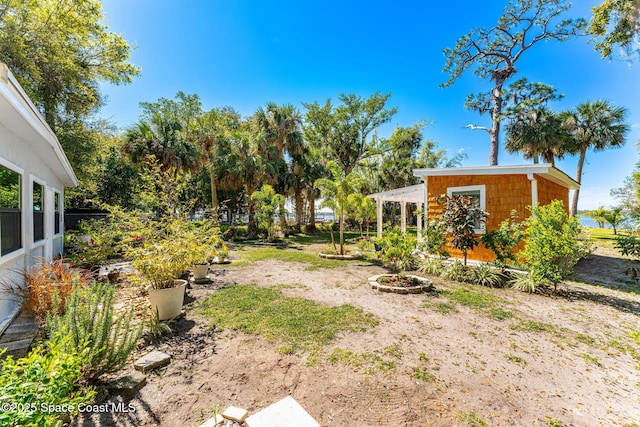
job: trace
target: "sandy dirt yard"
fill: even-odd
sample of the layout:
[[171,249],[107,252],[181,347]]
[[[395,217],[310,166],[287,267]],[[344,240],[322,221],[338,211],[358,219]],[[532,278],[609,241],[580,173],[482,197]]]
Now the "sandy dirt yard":
[[[171,364],[148,374],[146,385],[131,398],[135,412],[85,416],[76,422],[83,426],[130,426],[134,425],[195,426],[232,404],[253,413],[291,394],[323,426],[638,426],[640,422],[640,349],[628,333],[640,330],[640,297],[632,292],[635,287],[624,274],[624,262],[603,249],[578,266],[574,282],[567,282],[553,295],[532,295],[509,289],[492,289],[433,278],[436,292],[406,296],[373,291],[366,282],[368,277],[386,270],[363,260],[335,268],[319,268],[300,263],[269,260],[216,267],[210,285],[196,285],[188,292],[185,317],[174,325],[175,334],[158,346],[173,357]],[[196,315],[194,308],[212,291],[239,284],[277,286],[286,296],[299,296],[327,305],[351,304],[373,314],[380,323],[366,332],[347,333],[320,351],[283,355],[277,351],[279,344],[237,331],[212,331],[208,321]],[[487,307],[469,307],[451,297],[459,289],[470,289],[487,296],[493,302]],[[359,363],[331,362],[327,356],[337,348],[360,355]]]

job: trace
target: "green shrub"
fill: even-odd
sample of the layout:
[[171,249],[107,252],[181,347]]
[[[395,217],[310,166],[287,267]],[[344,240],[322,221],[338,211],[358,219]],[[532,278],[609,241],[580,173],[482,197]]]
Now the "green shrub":
[[114,321],[114,289],[110,284],[99,283],[92,286],[82,287],[75,287],[67,301],[64,313],[60,316],[49,316],[46,322],[48,331],[51,336],[69,331],[70,340],[64,343],[63,349],[72,353],[77,353],[87,347],[87,351],[84,358],[83,375],[86,380],[95,381],[103,374],[117,371],[123,367],[132,351],[136,348],[137,342],[142,333],[143,322],[136,326],[132,324],[134,312],[133,306],[126,315],[117,317]]
[[534,279],[531,274],[518,274],[513,278],[509,282],[512,288],[531,293],[533,293],[543,284]]
[[450,197],[443,195],[438,202],[445,201],[440,219],[450,234],[450,246],[461,251],[464,258],[464,263],[465,267],[467,263],[467,252],[477,246],[478,240],[475,229],[484,224],[488,213],[477,206],[478,201],[474,197],[465,195],[454,196]]
[[435,276],[441,275],[444,267],[443,261],[438,258],[427,258],[419,261],[418,270],[423,273]]
[[467,267],[457,260],[445,267],[442,273],[442,276],[447,279],[462,282],[468,281],[469,277]]
[[495,287],[500,286],[503,282],[503,276],[497,271],[496,271],[487,264],[482,264],[481,266],[475,267],[470,270],[470,281],[476,284],[489,287]]
[[450,256],[449,252],[445,248],[447,243],[446,236],[446,228],[443,222],[431,220],[426,226],[423,232],[423,241],[418,248],[423,252],[433,255],[437,255],[441,257],[446,258]]
[[407,235],[401,232],[397,226],[386,231],[378,242],[382,249],[379,255],[383,263],[396,272],[403,270],[410,270],[414,268],[417,262],[417,256],[415,252],[416,246],[416,239],[412,236]]
[[[43,347],[34,348],[26,357],[15,360],[11,355],[6,358],[0,370],[0,402],[3,406],[0,416],[0,426],[47,426],[62,425],[61,419],[78,414],[78,404],[90,404],[96,392],[91,388],[80,388],[82,377],[82,367],[89,350],[81,345],[74,351],[70,351],[71,334],[66,331],[60,331],[53,334]],[[63,405],[55,410],[49,410],[52,406]]]
[[530,272],[531,279],[537,283],[552,283],[555,289],[560,281],[573,272],[572,268],[584,254],[584,248],[577,239],[581,231],[577,217],[570,217],[565,210],[561,201],[555,199],[551,204],[543,206],[532,206],[531,211],[532,215],[525,221],[526,229],[525,249],[519,253]]
[[509,219],[502,221],[498,229],[490,231],[482,236],[481,241],[483,245],[493,252],[496,256],[495,264],[501,268],[505,268],[509,263],[514,264],[518,263],[514,250],[517,248],[524,236],[523,228],[523,224],[517,222],[518,217],[517,212],[513,209]]

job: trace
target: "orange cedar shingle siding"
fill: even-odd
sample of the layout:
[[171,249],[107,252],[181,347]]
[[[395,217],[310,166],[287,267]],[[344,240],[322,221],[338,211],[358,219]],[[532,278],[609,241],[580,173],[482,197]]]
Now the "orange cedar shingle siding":
[[[490,231],[498,228],[501,222],[510,217],[511,211],[515,209],[518,214],[519,222],[530,216],[530,211],[526,208],[532,204],[531,183],[526,174],[520,175],[492,175],[458,176],[436,176],[426,177],[428,190],[428,220],[437,220],[442,210],[441,206],[436,202],[439,196],[447,193],[447,188],[477,185],[485,185],[486,191],[486,210],[489,214],[486,224],[486,230]],[[568,189],[552,182],[543,177],[535,175],[538,185],[538,198],[539,204],[547,204],[556,199],[562,200],[565,206],[568,207]],[[483,261],[494,261],[495,255],[480,243],[474,250],[468,252],[468,259]],[[453,257],[462,257],[461,251],[449,249]]]

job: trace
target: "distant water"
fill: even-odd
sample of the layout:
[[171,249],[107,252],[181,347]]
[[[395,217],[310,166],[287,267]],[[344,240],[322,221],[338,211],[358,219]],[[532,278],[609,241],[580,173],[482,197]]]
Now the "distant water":
[[[579,216],[579,221],[581,226],[585,227],[598,228],[599,226],[597,222],[591,217],[582,215],[584,216]],[[611,228],[611,226],[610,225],[605,223],[605,228]]]

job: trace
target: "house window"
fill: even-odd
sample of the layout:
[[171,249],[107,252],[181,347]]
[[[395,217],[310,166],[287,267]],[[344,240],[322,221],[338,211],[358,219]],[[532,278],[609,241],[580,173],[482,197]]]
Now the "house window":
[[54,194],[54,234],[59,234],[60,232],[60,210],[61,212],[60,206],[61,200],[60,193],[56,192]]
[[22,241],[21,237],[22,233],[20,196],[20,175],[12,170],[0,166],[0,256],[5,255],[21,248],[22,246]]
[[[447,194],[449,197],[458,196],[471,196],[474,201],[474,207],[486,211],[486,189],[485,185],[479,185],[475,186],[451,187],[447,189]],[[473,231],[478,234],[484,234],[486,231],[486,225],[484,222],[478,221]]]
[[34,182],[32,187],[33,207],[33,241],[36,242],[44,239],[44,194],[43,187],[41,184]]

